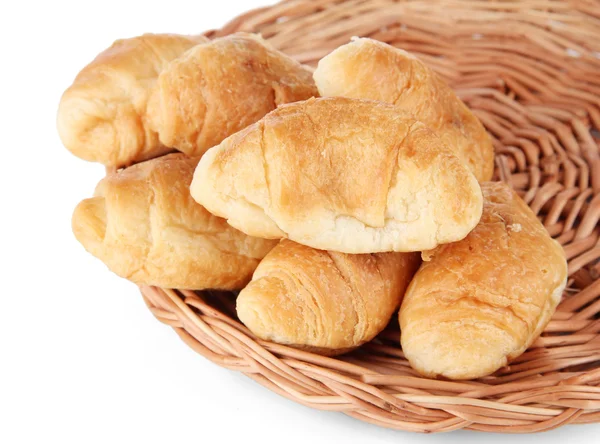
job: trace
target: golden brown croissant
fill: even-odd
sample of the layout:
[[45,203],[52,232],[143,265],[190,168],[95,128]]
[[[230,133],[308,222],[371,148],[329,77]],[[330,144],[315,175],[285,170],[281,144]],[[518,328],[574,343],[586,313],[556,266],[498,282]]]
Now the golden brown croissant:
[[339,97],[315,99],[282,106],[255,124],[228,138],[205,154],[198,165],[191,187],[192,196],[214,214],[227,218],[231,225],[250,235],[267,238],[287,238],[311,247],[348,253],[364,253],[394,251],[418,251],[464,238],[480,219],[482,204],[481,190],[473,174],[430,130],[394,105]]
[[411,283],[400,310],[401,340],[403,351],[413,367],[424,375],[434,377],[439,375],[453,379],[469,379],[481,377],[492,373],[524,352],[543,330],[560,300],[567,279],[567,265],[562,247],[550,237],[535,215],[519,197],[507,185],[500,183],[483,183],[484,203],[483,215],[479,224],[464,240],[439,247],[431,252],[423,252],[424,262]]
[[480,122],[442,79],[411,54],[381,42],[366,38],[360,38],[338,48],[320,61],[313,75],[321,96],[341,96],[354,98],[371,99],[395,104],[409,111],[436,132],[445,144],[467,163],[479,181],[486,181],[492,178],[494,167],[493,145],[489,136]]
[[76,237],[88,251],[100,259],[115,273],[136,283],[172,288],[193,289],[211,288],[228,289],[242,288],[249,280],[254,269],[276,242],[249,237],[229,226],[225,220],[215,217],[195,202],[189,194],[189,186],[198,159],[191,159],[182,154],[172,154],[144,162],[110,175],[101,181],[93,198],[83,200],[73,212],[72,227]]
[[420,262],[419,253],[387,253],[354,255],[318,250],[283,239],[262,261],[255,272],[252,280],[237,298],[237,312],[240,319],[254,334],[261,338],[327,355],[344,353],[372,339],[383,330],[396,310],[408,285]]
[[272,47],[260,37],[252,34],[237,33],[194,48],[168,65],[160,75],[149,108],[153,128],[159,133],[160,140],[164,145],[175,148],[190,155],[201,155],[209,148],[219,143],[226,137],[257,121],[280,104],[307,99],[318,94],[310,70]]
[[148,127],[146,109],[150,91],[163,67],[187,50],[199,43],[209,41],[205,37],[168,34],[147,34],[134,38],[119,40],[100,54],[78,74],[72,85],[63,94],[59,107],[57,121],[58,131],[63,143],[72,153],[85,160],[99,162],[107,166],[121,167],[162,154],[168,151],[159,141],[157,134]]

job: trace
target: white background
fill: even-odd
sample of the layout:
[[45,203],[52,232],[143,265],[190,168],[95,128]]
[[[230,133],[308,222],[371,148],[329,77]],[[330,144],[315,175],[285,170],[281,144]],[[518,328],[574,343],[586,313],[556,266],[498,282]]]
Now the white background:
[[66,1],[0,3],[1,58],[0,63],[0,126],[2,139],[0,174],[1,297],[0,312],[0,443],[109,443],[241,442],[282,443],[369,442],[439,443],[518,442],[600,442],[600,426],[570,426],[541,435],[513,436],[460,432],[430,436],[381,429],[339,414],[311,410],[275,395],[241,375],[218,367],[195,354],[167,327],[157,322],[146,308],[135,286],[109,273],[103,264],[84,251],[71,235],[70,218],[75,204],[90,195],[104,168],[76,159],[62,147],[55,130],[55,113],[61,93],[84,65],[115,39],[150,32],[194,33],[223,25],[228,19],[255,6],[273,3],[266,0],[238,1],[170,0],[161,2],[104,0],[100,2]]

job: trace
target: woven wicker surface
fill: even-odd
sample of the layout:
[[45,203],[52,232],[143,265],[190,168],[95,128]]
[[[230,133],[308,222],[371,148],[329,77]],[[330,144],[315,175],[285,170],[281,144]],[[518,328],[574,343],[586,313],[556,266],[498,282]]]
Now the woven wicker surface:
[[235,296],[227,293],[196,293],[144,287],[141,293],[157,319],[171,326],[192,349],[221,366],[241,372],[271,390],[299,403],[319,409],[339,411],[361,420],[385,427],[420,432],[439,432],[460,429],[500,432],[539,432],[570,423],[600,422],[600,219],[600,3],[593,1],[487,1],[292,0],[242,15],[223,28],[207,34],[216,36],[238,31],[259,32],[276,47],[310,65],[354,35],[369,36],[416,53],[447,80],[491,132],[496,150],[496,177],[517,189],[552,234],[564,246],[569,263],[569,281],[560,306],[544,333],[525,354],[493,375],[476,381],[452,382],[422,378],[410,368],[401,351],[396,319],[375,341],[346,356],[327,358],[254,338],[235,316]]

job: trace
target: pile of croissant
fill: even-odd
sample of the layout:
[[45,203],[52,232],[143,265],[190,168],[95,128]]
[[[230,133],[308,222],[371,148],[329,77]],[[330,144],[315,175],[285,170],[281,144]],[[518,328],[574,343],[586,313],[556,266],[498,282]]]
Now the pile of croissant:
[[110,172],[98,185],[93,198],[83,200],[73,212],[72,227],[78,241],[117,274],[136,283],[169,288],[241,290],[237,299],[238,317],[256,337],[330,356],[353,350],[378,335],[399,310],[402,351],[414,369],[426,376],[466,380],[491,374],[524,352],[548,323],[566,286],[567,266],[564,252],[518,195],[503,183],[492,181],[494,157],[492,141],[480,122],[436,74],[407,52],[370,39],[355,39],[323,58],[314,72],[268,45],[260,36],[239,33],[210,41],[203,36],[147,35],[115,42],[80,72],[61,99],[57,122],[62,142],[75,156],[104,164]]

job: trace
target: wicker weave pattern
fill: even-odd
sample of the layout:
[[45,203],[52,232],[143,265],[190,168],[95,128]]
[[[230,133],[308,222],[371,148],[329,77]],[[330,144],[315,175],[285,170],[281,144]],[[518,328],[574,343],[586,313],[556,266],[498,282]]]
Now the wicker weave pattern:
[[141,289],[146,302],[157,319],[171,326],[192,349],[219,365],[242,372],[264,386],[299,403],[319,409],[340,411],[356,418],[385,427],[420,432],[437,432],[461,429],[501,432],[539,432],[570,423],[600,422],[600,209],[600,3],[591,0],[569,1],[542,0],[500,1],[458,0],[434,1],[350,0],[289,0],[270,8],[249,12],[209,35],[213,37],[237,31],[261,32],[272,44],[312,67],[319,59],[354,35],[372,37],[414,52],[444,77],[479,117],[493,137],[496,151],[496,178],[511,184],[537,213],[553,237],[564,246],[569,262],[569,283],[562,302],[542,337],[524,355],[492,376],[469,382],[448,382],[422,378],[410,368],[399,346],[399,331],[395,320],[375,341],[350,354],[333,360],[257,339],[235,318],[234,295],[223,293],[192,293],[146,287]]

